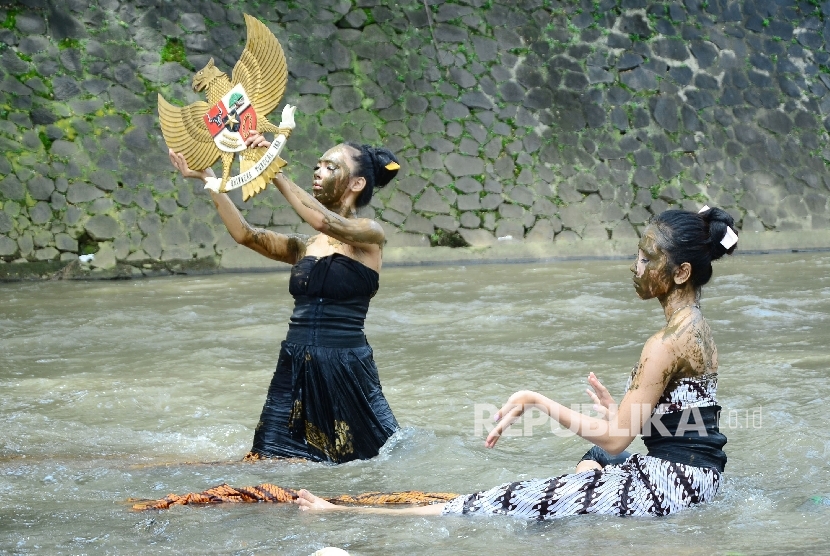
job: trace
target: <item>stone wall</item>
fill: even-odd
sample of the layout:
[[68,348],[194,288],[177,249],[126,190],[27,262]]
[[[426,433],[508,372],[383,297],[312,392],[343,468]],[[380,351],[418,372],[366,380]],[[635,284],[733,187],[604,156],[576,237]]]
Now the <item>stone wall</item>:
[[[190,77],[211,57],[229,74],[246,41],[242,13],[256,15],[270,27],[285,48],[291,74],[284,102],[299,105],[298,126],[287,146],[288,174],[300,184],[308,183],[316,156],[338,141],[348,140],[387,145],[403,162],[398,179],[377,194],[363,214],[380,219],[389,234],[389,247],[484,246],[505,243],[541,245],[550,252],[581,242],[608,243],[628,253],[649,216],[673,206],[696,210],[705,202],[730,210],[743,232],[804,231],[827,239],[830,177],[826,113],[830,112],[829,2],[780,0],[650,2],[643,0],[556,1],[428,0],[429,11],[420,0],[213,1],[209,0],[22,0],[0,8],[0,272],[12,276],[13,263],[41,263],[30,268],[53,270],[83,254],[96,253],[90,268],[126,276],[194,268],[245,267],[249,260],[231,240],[199,185],[173,176],[157,121],[156,94],[188,103],[201,98],[189,89]],[[308,231],[273,187],[246,204],[236,200],[252,224],[280,231]]]

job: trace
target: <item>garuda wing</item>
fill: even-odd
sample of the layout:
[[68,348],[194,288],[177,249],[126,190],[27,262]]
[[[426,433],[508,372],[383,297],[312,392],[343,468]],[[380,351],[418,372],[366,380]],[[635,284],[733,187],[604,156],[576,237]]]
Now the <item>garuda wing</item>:
[[189,167],[194,170],[201,170],[213,165],[221,154],[212,137],[203,118],[210,108],[206,102],[198,101],[182,108],[171,105],[159,94],[158,102],[159,119],[165,141],[169,148],[184,155]]
[[284,53],[280,44],[268,28],[256,18],[245,13],[247,29],[247,43],[239,60],[234,67],[231,80],[233,85],[242,84],[249,97],[258,116],[262,118],[277,107],[281,100],[287,84],[287,66]]

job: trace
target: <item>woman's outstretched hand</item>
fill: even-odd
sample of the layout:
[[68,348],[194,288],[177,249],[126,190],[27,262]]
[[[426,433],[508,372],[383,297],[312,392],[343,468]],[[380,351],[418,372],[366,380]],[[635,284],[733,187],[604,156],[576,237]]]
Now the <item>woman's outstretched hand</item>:
[[485,441],[485,446],[489,448],[493,448],[502,434],[512,424],[523,415],[527,406],[533,405],[537,393],[529,391],[518,391],[512,395],[502,407],[494,416],[497,425],[489,433]]
[[588,376],[588,381],[590,388],[586,389],[586,392],[592,400],[594,404],[593,409],[599,413],[606,420],[611,420],[617,412],[617,404],[607,389],[591,371]]
[[200,171],[190,170],[183,154],[174,152],[171,148],[168,152],[171,163],[179,172],[183,177],[200,179],[204,181],[209,177],[213,176],[213,171],[209,168]]

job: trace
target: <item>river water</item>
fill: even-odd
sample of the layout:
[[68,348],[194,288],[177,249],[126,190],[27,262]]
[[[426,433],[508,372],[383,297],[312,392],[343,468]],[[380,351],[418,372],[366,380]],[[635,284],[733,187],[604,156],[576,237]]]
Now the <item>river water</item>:
[[126,500],[202,490],[221,483],[239,486],[268,482],[327,495],[407,489],[467,493],[508,481],[568,473],[590,445],[580,438],[551,433],[549,424],[516,429],[523,435],[503,438],[493,451],[482,447],[489,410],[517,389],[536,389],[568,405],[587,403],[585,375],[592,369],[618,398],[645,339],[665,322],[658,303],[637,300],[626,261],[576,261],[552,263],[385,268],[365,326],[388,400],[403,428],[374,460],[338,465],[239,462],[248,450],[292,306],[285,272],[119,281],[0,284],[0,552],[85,554],[134,553],[308,554],[331,544],[357,554],[519,554],[535,551],[581,554],[659,554],[830,553],[826,524],[830,509],[812,497],[830,494],[830,380],[830,253],[736,256],[720,262],[701,302],[720,350],[721,429],[729,437],[725,487],[715,502],[664,518],[575,517],[540,523],[507,518],[407,517],[339,512],[332,514],[299,513],[292,505],[244,504],[134,512]]

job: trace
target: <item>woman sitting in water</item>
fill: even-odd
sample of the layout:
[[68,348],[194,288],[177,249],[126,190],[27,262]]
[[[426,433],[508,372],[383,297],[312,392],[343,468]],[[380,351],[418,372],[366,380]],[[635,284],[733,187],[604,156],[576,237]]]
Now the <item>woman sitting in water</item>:
[[[526,518],[544,519],[579,514],[605,514],[623,516],[666,515],[698,503],[711,501],[719,490],[727,455],[721,450],[727,441],[717,427],[719,409],[716,400],[718,357],[710,329],[699,308],[700,290],[712,276],[712,262],[733,251],[737,241],[732,217],[723,210],[705,207],[701,214],[671,209],[654,218],[641,237],[637,259],[631,267],[635,291],[641,299],[658,299],[663,308],[667,324],[647,340],[619,407],[592,373],[589,377],[594,401],[607,408],[605,419],[592,417],[574,411],[538,393],[520,390],[511,396],[495,417],[497,423],[486,439],[485,446],[493,448],[502,433],[528,409],[539,408],[560,423],[596,445],[580,462],[575,474],[504,484],[486,491],[460,496],[444,504],[396,510],[362,508],[369,511],[426,515],[445,514],[500,514]],[[303,489],[296,501],[303,510],[348,509],[330,504]],[[649,455],[623,453],[638,433],[642,433]]]
[[[390,150],[349,143],[335,146],[321,156],[314,171],[311,195],[279,173],[273,182],[298,215],[320,233],[314,236],[286,235],[249,226],[227,195],[211,191],[211,196],[228,231],[237,242],[269,258],[293,265],[288,289],[296,301],[286,340],[282,342],[278,362],[254,437],[253,446],[246,459],[278,457],[340,462],[374,457],[399,426],[383,394],[372,352],[362,329],[370,300],[378,290],[384,240],[384,229],[372,219],[356,218],[355,209],[368,204],[375,188],[383,187],[396,175],[399,165]],[[183,155],[170,151],[170,160],[183,176],[204,179],[214,174],[209,168],[201,173],[189,169]],[[271,144],[255,132],[245,143],[254,147],[267,147]]]

